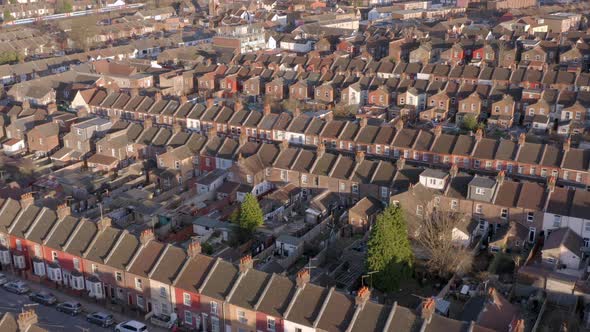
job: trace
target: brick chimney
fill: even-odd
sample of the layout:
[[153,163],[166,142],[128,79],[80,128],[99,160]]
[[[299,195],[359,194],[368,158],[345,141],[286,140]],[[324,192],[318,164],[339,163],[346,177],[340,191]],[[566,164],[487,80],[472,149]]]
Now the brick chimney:
[[478,128],[475,134],[475,137],[477,142],[481,141],[481,140],[483,137],[483,131],[480,127],[479,130]]
[[71,208],[65,203],[58,206],[56,212],[58,220],[62,220],[63,219],[67,216],[71,215]]
[[318,158],[324,154],[326,149],[326,147],[324,143],[322,142],[320,142],[317,147],[317,152]]
[[217,130],[215,126],[214,125],[212,126],[211,127],[207,129],[207,136],[211,138],[212,137],[218,136],[217,135]]
[[296,107],[293,113],[293,117],[297,117],[301,115],[301,109],[298,107]]
[[404,168],[405,166],[406,159],[402,156],[400,156],[396,162],[397,169],[399,170]]
[[526,137],[525,133],[522,133],[519,135],[518,144],[522,146],[523,145],[524,145],[526,141]]
[[186,95],[182,95],[180,98],[180,102],[181,106],[182,104],[186,104],[188,101],[188,97]]
[[30,327],[35,324],[38,323],[38,317],[34,309],[23,309],[23,311],[18,315],[17,322],[18,327],[20,331],[25,331],[29,330]]
[[212,98],[208,98],[206,101],[206,107],[209,108],[213,106],[214,104],[214,99]]
[[251,256],[252,255],[246,255],[240,259],[239,268],[240,273],[244,273],[247,272],[248,269],[252,269],[253,267],[253,260]]
[[368,287],[364,286],[358,291],[355,301],[356,306],[362,309],[366,303],[370,298],[371,293]]
[[402,119],[400,118],[398,118],[395,122],[395,127],[397,132],[398,132],[402,130],[404,126],[404,123]]
[[173,125],[173,132],[176,134],[181,133],[183,130],[182,126],[179,122],[175,122]]
[[58,108],[57,109],[57,104],[53,102],[53,103],[48,104],[47,106],[47,110],[48,114],[52,114],[56,112],[57,112]]
[[437,125],[434,129],[434,133],[435,137],[439,137],[442,133],[442,125],[438,124],[440,125]]
[[457,164],[453,164],[450,169],[449,173],[452,178],[456,177],[458,173],[458,166]]
[[248,142],[248,137],[245,132],[241,132],[241,133],[239,137],[239,145],[242,146]]
[[550,176],[547,181],[547,189],[549,192],[553,192],[555,190],[556,182],[556,177],[554,176]]
[[431,319],[435,312],[436,308],[436,303],[434,297],[431,297],[422,301],[421,308],[420,317],[422,319],[428,323],[430,323]]
[[110,227],[111,227],[112,223],[112,219],[109,217],[102,217],[97,223],[98,230],[101,232],[105,230]]
[[30,103],[28,99],[26,99],[22,102],[22,106],[23,110],[29,110],[31,107]]
[[156,92],[154,98],[156,102],[159,101],[163,100],[162,99],[162,95],[161,92]]
[[195,240],[191,242],[188,247],[188,256],[191,258],[197,257],[202,252],[201,243],[197,240]]
[[22,195],[21,196],[20,202],[22,209],[23,209],[33,204],[34,204],[35,200],[33,193],[26,193]]
[[365,152],[361,150],[357,150],[355,154],[355,160],[357,163],[361,163],[365,158]]
[[263,113],[265,115],[271,114],[272,112],[272,108],[270,104],[270,102],[269,104],[268,102],[264,104]]
[[499,185],[503,184],[505,177],[505,171],[503,170],[501,170],[498,174],[496,178],[496,180],[498,184]]
[[570,150],[571,144],[571,137],[568,137],[563,144],[563,150],[564,152],[568,152]]
[[368,120],[366,117],[364,117],[360,119],[360,123],[359,123],[361,128],[365,128],[367,126]]
[[146,244],[151,241],[154,240],[155,240],[155,235],[153,230],[151,229],[147,229],[141,232],[140,239],[141,244]]
[[138,96],[139,94],[139,89],[137,88],[134,88],[130,89],[130,96],[133,97]]
[[289,141],[285,139],[286,140],[281,141],[280,145],[280,149],[285,150],[289,148]]
[[305,285],[306,284],[310,282],[310,273],[308,269],[306,268],[304,268],[298,272],[296,278],[296,284],[298,288],[303,288]]
[[143,124],[144,129],[148,129],[152,127],[153,126],[153,122],[152,118],[148,116],[144,119]]
[[244,109],[244,106],[242,100],[238,98],[235,102],[234,105],[234,112],[236,112],[236,113]]

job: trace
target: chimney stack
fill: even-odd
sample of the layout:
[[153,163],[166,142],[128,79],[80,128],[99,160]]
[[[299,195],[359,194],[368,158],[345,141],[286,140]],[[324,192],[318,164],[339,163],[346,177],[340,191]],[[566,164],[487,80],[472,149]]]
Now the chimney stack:
[[201,244],[198,240],[193,240],[189,245],[188,250],[188,254],[190,258],[193,258],[199,255],[202,251]]
[[130,95],[131,97],[135,97],[139,95],[139,89],[137,88],[134,88],[130,89]]
[[442,133],[442,125],[438,124],[440,125],[437,125],[434,129],[434,133],[435,137],[439,137]]
[[296,284],[298,288],[303,288],[305,285],[306,284],[310,282],[310,273],[308,269],[306,268],[304,268],[298,272],[296,278]]
[[101,232],[105,230],[110,227],[111,227],[112,223],[112,219],[109,217],[102,217],[97,223],[98,230]]
[[360,119],[360,126],[361,128],[365,128],[367,125],[368,119],[365,117],[364,117]]
[[397,169],[400,170],[404,168],[405,167],[405,163],[406,161],[404,157],[402,156],[400,156],[396,163]]
[[27,99],[26,99],[22,102],[22,106],[23,110],[29,110],[31,108],[30,101]]
[[212,98],[208,98],[206,101],[206,107],[209,108],[213,106],[214,104],[214,99]]
[[280,149],[285,150],[289,148],[289,141],[285,139],[286,140],[281,141],[280,145]]
[[234,112],[236,112],[236,113],[244,109],[244,107],[243,103],[239,97],[235,102],[234,105]]
[[526,141],[526,137],[525,133],[521,133],[519,136],[518,143],[520,146],[524,145]]
[[358,163],[360,163],[364,161],[365,157],[365,152],[361,150],[357,150],[355,154],[355,161]]
[[449,173],[452,178],[456,177],[458,173],[458,166],[457,164],[453,164],[450,169]]
[[568,152],[570,150],[571,144],[571,137],[568,137],[565,141],[563,145],[563,150],[564,152]]
[[326,147],[324,143],[322,142],[320,142],[317,147],[317,152],[318,158],[324,154],[326,149]]
[[248,142],[248,137],[245,132],[244,130],[240,135],[239,138],[239,145],[242,146]]
[[366,303],[370,298],[371,293],[368,287],[364,286],[358,291],[355,301],[356,306],[362,309]]
[[58,220],[62,220],[63,219],[67,216],[71,215],[71,208],[65,203],[58,206],[56,212]]
[[430,323],[433,315],[434,315],[436,308],[436,303],[434,297],[429,297],[431,298],[426,299],[422,302],[421,311],[421,319],[422,319],[428,323]]
[[153,119],[149,116],[144,119],[143,124],[144,129],[148,129],[152,127],[153,125]]
[[253,260],[251,256],[252,255],[246,255],[240,259],[239,268],[240,273],[244,273],[253,268]]
[[395,122],[395,127],[397,132],[398,132],[402,130],[404,126],[404,123],[402,119],[400,118],[398,118]]
[[551,176],[548,178],[547,185],[547,189],[549,192],[553,192],[555,190],[556,184],[556,178],[555,176]]
[[147,229],[143,231],[142,232],[140,236],[140,243],[142,244],[146,244],[151,241],[154,240],[155,240],[155,235],[153,230],[151,229]]
[[186,95],[182,95],[180,98],[180,104],[182,105],[187,103],[188,101],[188,97]]
[[154,97],[155,101],[157,102],[162,100],[162,96],[161,92],[156,92],[155,96]]
[[210,138],[217,136],[217,130],[215,126],[214,125],[210,127],[207,130],[207,136]]
[[479,130],[478,128],[475,134],[476,140],[477,142],[481,141],[481,140],[483,137],[483,131],[480,127]]
[[301,115],[301,111],[299,107],[296,107],[293,113],[293,116],[294,118],[299,116]]
[[47,105],[47,110],[48,114],[52,114],[56,112],[57,112],[58,108],[57,109],[57,104],[54,102],[51,103]]
[[24,209],[29,206],[35,203],[35,199],[32,192],[31,194],[30,192],[22,195],[20,200],[21,208]]
[[173,125],[173,132],[176,134],[181,133],[183,130],[182,126],[180,122],[175,122]]
[[268,115],[272,113],[272,109],[270,103],[268,103],[268,102],[264,104],[263,113],[264,115]]
[[504,181],[505,177],[505,172],[506,171],[502,170],[498,173],[497,177],[497,181],[498,185],[502,185]]
[[18,315],[17,324],[20,331],[25,331],[29,330],[31,326],[38,323],[38,317],[34,309],[23,309],[23,311]]

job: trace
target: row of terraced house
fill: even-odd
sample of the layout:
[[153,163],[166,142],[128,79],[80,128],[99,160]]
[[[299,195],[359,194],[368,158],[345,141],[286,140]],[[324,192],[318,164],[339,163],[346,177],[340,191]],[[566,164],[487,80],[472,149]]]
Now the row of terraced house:
[[[199,243],[193,242],[186,248],[159,242],[151,230],[143,231],[139,236],[112,226],[109,217],[96,222],[74,217],[70,214],[70,208],[64,205],[55,210],[37,205],[32,194],[25,194],[19,201],[12,199],[0,200],[0,261],[3,271],[10,271],[25,278],[99,301],[113,301],[147,314],[146,317],[159,317],[176,312],[186,328],[202,331],[263,331],[267,332],[338,331],[410,331],[415,326],[422,326],[422,331],[491,331],[474,323],[455,321],[434,313],[434,300],[426,300],[420,309],[413,310],[397,305],[382,305],[371,301],[370,291],[364,287],[354,296],[311,284],[309,270],[301,270],[294,279],[259,271],[253,268],[253,259],[247,255],[236,264],[202,254]],[[511,330],[517,331],[520,323],[515,320]]]

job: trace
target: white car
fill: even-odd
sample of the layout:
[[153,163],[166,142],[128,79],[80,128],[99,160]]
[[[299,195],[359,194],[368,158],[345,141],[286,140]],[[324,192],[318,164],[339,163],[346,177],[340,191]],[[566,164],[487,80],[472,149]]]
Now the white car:
[[4,274],[0,273],[0,285],[2,285],[8,282],[8,279]]
[[131,321],[126,321],[119,324],[115,327],[115,332],[148,332],[147,327],[146,325],[140,322],[133,320],[129,320]]

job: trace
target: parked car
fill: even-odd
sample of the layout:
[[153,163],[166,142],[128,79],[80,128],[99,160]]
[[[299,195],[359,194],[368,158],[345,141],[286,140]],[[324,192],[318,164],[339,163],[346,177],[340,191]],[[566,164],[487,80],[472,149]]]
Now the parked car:
[[8,282],[8,279],[4,274],[0,273],[0,285],[3,285]]
[[73,302],[69,301],[67,302],[59,303],[56,307],[57,310],[71,315],[74,316],[78,314],[82,311],[82,307],[80,303],[78,302]]
[[111,326],[114,323],[113,316],[110,314],[102,312],[95,312],[87,315],[86,318],[88,322],[105,327]]
[[119,324],[115,327],[115,332],[148,332],[147,327],[146,325],[140,322],[133,320],[129,320],[131,321],[126,321]]
[[32,301],[46,305],[52,305],[57,302],[57,298],[51,293],[43,291],[39,291],[41,292],[30,292],[32,293],[28,296]]
[[3,286],[7,291],[18,294],[23,294],[28,293],[29,289],[28,285],[24,282],[20,281],[11,281],[13,282],[8,282],[3,285]]

